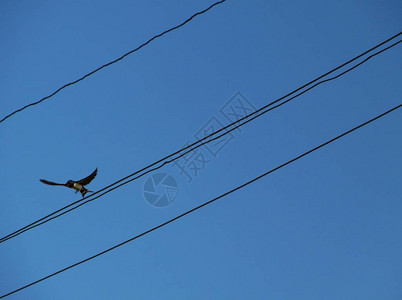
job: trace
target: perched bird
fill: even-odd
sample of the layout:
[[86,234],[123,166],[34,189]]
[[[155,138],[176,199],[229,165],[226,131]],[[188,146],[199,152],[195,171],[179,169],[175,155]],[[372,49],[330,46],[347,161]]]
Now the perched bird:
[[45,184],[59,186],[63,186],[74,189],[75,189],[77,194],[78,190],[81,194],[83,198],[87,192],[93,192],[85,188],[85,185],[89,184],[95,177],[97,174],[98,169],[96,168],[90,175],[82,179],[77,181],[71,180],[69,180],[64,184],[57,183],[49,181],[42,179],[40,179],[41,182]]

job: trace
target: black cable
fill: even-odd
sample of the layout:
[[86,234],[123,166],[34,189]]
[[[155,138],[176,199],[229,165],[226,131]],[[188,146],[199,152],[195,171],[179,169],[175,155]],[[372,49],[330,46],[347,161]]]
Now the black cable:
[[[335,76],[317,83],[307,89],[275,106],[268,108],[279,101],[301,89],[300,88],[274,101],[252,113],[232,123],[184,148],[140,170],[94,193],[90,196],[76,201],[32,223],[0,239],[0,243],[4,242],[17,236],[25,232],[48,222],[63,215],[112,191],[151,172],[163,167],[163,166],[176,160],[188,153],[191,152],[207,143],[217,139],[242,126],[262,115],[294,99],[321,84],[338,78],[354,69],[367,61],[377,55],[395,46],[401,42],[401,39],[399,41],[371,55],[359,63],[339,74]],[[86,200],[87,199],[131,177],[167,159],[212,136],[245,119],[249,120],[242,123],[218,136],[202,143],[174,158],[168,161],[166,161],[159,166],[149,170],[142,174],[124,182],[93,198]],[[63,212],[60,212],[68,208],[82,201],[82,203]],[[249,119],[247,119],[257,113],[260,113]],[[329,72],[324,75],[331,73]],[[318,78],[321,78],[325,75]]]
[[243,188],[252,183],[284,167],[319,149],[366,125],[402,107],[402,104],[399,104],[391,109],[349,130],[298,156],[274,168],[227,192],[215,198],[181,214],[159,225],[148,230],[125,241],[92,256],[60,270],[33,282],[1,296],[0,295],[0,299],[6,297],[54,276],[75,267],[124,245],[171,223],[193,212],[218,200],[238,190]]
[[196,13],[186,20],[180,24],[173,27],[153,37],[136,48],[128,52],[116,59],[101,66],[78,79],[64,85],[51,94],[35,102],[29,104],[19,109],[18,109],[4,117],[0,122],[1,123],[15,114],[22,111],[27,108],[38,104],[52,97],[58,93],[62,90],[81,81],[99,71],[104,68],[109,66],[123,59],[127,56],[139,50],[154,40],[162,36],[183,26],[197,16],[205,13],[214,7],[226,1],[227,0],[221,0],[211,5],[207,8],[201,11]]

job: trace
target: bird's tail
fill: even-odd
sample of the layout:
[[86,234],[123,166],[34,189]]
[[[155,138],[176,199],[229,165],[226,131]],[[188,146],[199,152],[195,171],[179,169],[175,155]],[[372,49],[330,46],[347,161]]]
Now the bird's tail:
[[84,187],[82,187],[82,189],[80,191],[83,198],[84,198],[86,193],[90,192],[94,192],[89,190]]

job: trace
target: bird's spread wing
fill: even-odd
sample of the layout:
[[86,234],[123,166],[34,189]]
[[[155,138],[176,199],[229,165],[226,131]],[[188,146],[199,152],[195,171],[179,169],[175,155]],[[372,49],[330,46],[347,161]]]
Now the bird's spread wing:
[[86,185],[90,183],[95,177],[97,174],[97,170],[98,172],[97,168],[96,168],[93,173],[86,177],[76,182],[82,185]]
[[57,183],[49,181],[42,179],[40,179],[41,182],[45,184],[59,186],[64,186],[64,184]]

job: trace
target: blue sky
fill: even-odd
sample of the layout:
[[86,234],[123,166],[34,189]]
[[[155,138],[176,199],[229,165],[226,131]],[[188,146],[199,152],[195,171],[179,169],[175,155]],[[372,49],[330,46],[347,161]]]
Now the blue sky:
[[[16,115],[0,125],[0,182],[0,236],[5,235],[81,197],[70,190],[41,184],[39,178],[63,182],[84,177],[98,167],[98,177],[87,187],[97,190],[177,150],[194,137],[213,118],[226,125],[221,109],[238,91],[257,108],[287,93],[400,31],[402,4],[397,1],[250,1],[230,0],[177,30],[159,39],[126,59],[63,91],[47,101]],[[401,112],[397,111],[366,127],[218,202],[116,250],[16,294],[11,299],[401,299],[402,264],[401,175]],[[144,200],[143,190],[147,175],[67,215],[0,245],[0,295],[13,290],[121,242],[229,190],[400,103],[401,87],[401,46],[396,46],[342,78],[319,87],[235,132],[234,137],[190,182],[171,165],[159,170],[174,178],[178,186],[177,199],[167,207],[155,208]],[[4,1],[0,2],[0,63],[1,117],[26,104],[40,99],[65,84],[136,47],[153,36],[183,21],[194,13],[209,6],[213,1],[69,1]],[[211,155],[204,147],[200,152]]]

